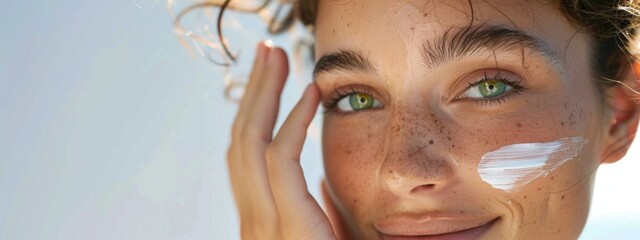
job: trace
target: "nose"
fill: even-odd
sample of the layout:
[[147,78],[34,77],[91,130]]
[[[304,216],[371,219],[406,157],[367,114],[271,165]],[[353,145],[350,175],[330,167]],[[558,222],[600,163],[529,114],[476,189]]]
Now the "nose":
[[382,164],[380,168],[380,173],[382,184],[388,191],[398,196],[408,198],[417,198],[426,197],[436,193],[447,187],[455,178],[453,160],[448,159],[447,148],[448,144],[443,143],[449,132],[446,128],[446,124],[434,113],[421,113],[413,114],[405,112],[396,114],[388,127]]

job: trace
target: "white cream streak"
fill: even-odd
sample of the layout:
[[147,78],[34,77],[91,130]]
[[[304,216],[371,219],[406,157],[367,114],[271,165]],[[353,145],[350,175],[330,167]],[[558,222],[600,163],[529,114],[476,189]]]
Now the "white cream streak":
[[544,176],[553,171],[567,161],[576,158],[580,152],[586,141],[583,137],[572,137],[570,138],[563,138],[553,142],[537,143],[526,143],[503,146],[497,150],[484,154],[478,166],[478,172],[483,181],[487,182],[495,188],[510,191],[526,184],[539,177]]

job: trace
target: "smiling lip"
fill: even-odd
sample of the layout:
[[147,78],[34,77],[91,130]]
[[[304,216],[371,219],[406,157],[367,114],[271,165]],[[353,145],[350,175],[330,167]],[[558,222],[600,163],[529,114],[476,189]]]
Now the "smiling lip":
[[387,240],[415,240],[466,239],[479,239],[481,235],[485,233],[499,218],[495,216],[433,216],[429,215],[415,218],[417,217],[406,215],[402,215],[384,219],[375,223],[374,226],[379,233],[380,239]]

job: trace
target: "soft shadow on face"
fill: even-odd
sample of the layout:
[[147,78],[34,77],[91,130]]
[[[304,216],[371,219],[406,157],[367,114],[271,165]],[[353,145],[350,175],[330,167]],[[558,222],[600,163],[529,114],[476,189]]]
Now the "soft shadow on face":
[[[327,182],[333,201],[354,234],[359,238],[375,239],[385,235],[426,235],[455,232],[480,235],[486,239],[523,239],[532,238],[575,239],[581,231],[588,213],[594,174],[600,159],[602,133],[606,127],[602,120],[602,97],[590,75],[588,38],[577,31],[554,6],[525,1],[473,2],[473,16],[468,1],[416,1],[398,3],[394,1],[350,1],[343,4],[335,1],[320,1],[316,30],[316,53],[322,66],[314,75],[328,109],[324,119],[323,148]],[[503,149],[522,149],[523,145],[540,154],[519,153],[520,159],[547,158],[527,167],[536,176],[509,189],[497,187],[479,175],[478,168],[484,155]],[[547,165],[562,156],[570,156],[565,151],[574,151],[572,157],[554,166]],[[478,94],[491,93],[497,89],[505,90],[503,94],[478,98]],[[362,110],[346,112],[345,107],[361,106]],[[374,99],[379,105],[365,105]],[[506,158],[505,168],[511,163]]]

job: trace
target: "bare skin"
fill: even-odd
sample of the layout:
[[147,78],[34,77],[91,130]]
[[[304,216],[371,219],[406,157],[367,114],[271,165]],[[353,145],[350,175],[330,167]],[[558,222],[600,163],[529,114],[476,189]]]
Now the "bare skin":
[[315,85],[310,85],[305,91],[302,97],[276,136],[272,139],[273,128],[277,117],[280,95],[288,73],[287,59],[282,49],[271,48],[261,43],[258,47],[256,58],[248,86],[233,127],[232,142],[228,152],[228,162],[233,188],[241,219],[241,234],[243,239],[328,239],[335,238],[329,221],[318,204],[308,192],[305,180],[299,162],[299,157],[306,134],[306,130],[314,116],[320,100],[320,95]]
[[[316,31],[318,58],[344,50],[358,52],[372,64],[370,71],[342,69],[319,72],[277,134],[272,138],[281,92],[288,74],[288,63],[283,50],[260,44],[247,89],[234,124],[228,159],[234,194],[240,214],[242,239],[391,239],[402,236],[408,239],[461,232],[482,239],[576,239],[581,232],[588,213],[595,172],[600,164],[620,160],[635,135],[638,122],[638,106],[633,93],[621,86],[608,89],[604,98],[588,74],[589,36],[578,32],[553,6],[523,2],[479,2],[474,5],[474,24],[498,25],[518,30],[544,42],[549,51],[557,54],[555,61],[531,47],[485,48],[471,54],[438,62],[426,62],[422,53],[424,40],[434,42],[448,30],[469,27],[470,8],[466,1],[393,2],[389,1],[350,1],[348,5],[321,0]],[[482,155],[508,144],[546,142],[574,136],[584,137],[589,140],[576,159],[514,191],[505,191],[494,188],[479,177],[477,167]],[[308,192],[299,162],[307,128],[320,102],[330,106],[338,89],[351,89],[379,102],[379,106],[351,112],[334,106],[324,115],[323,144],[326,179],[323,189],[327,214]],[[524,85],[521,91],[507,99],[482,105],[468,94],[470,84],[488,75],[495,76],[499,73]],[[430,224],[415,224],[419,230],[399,231],[395,223],[425,222]],[[630,86],[637,87],[632,65],[622,80]]]

